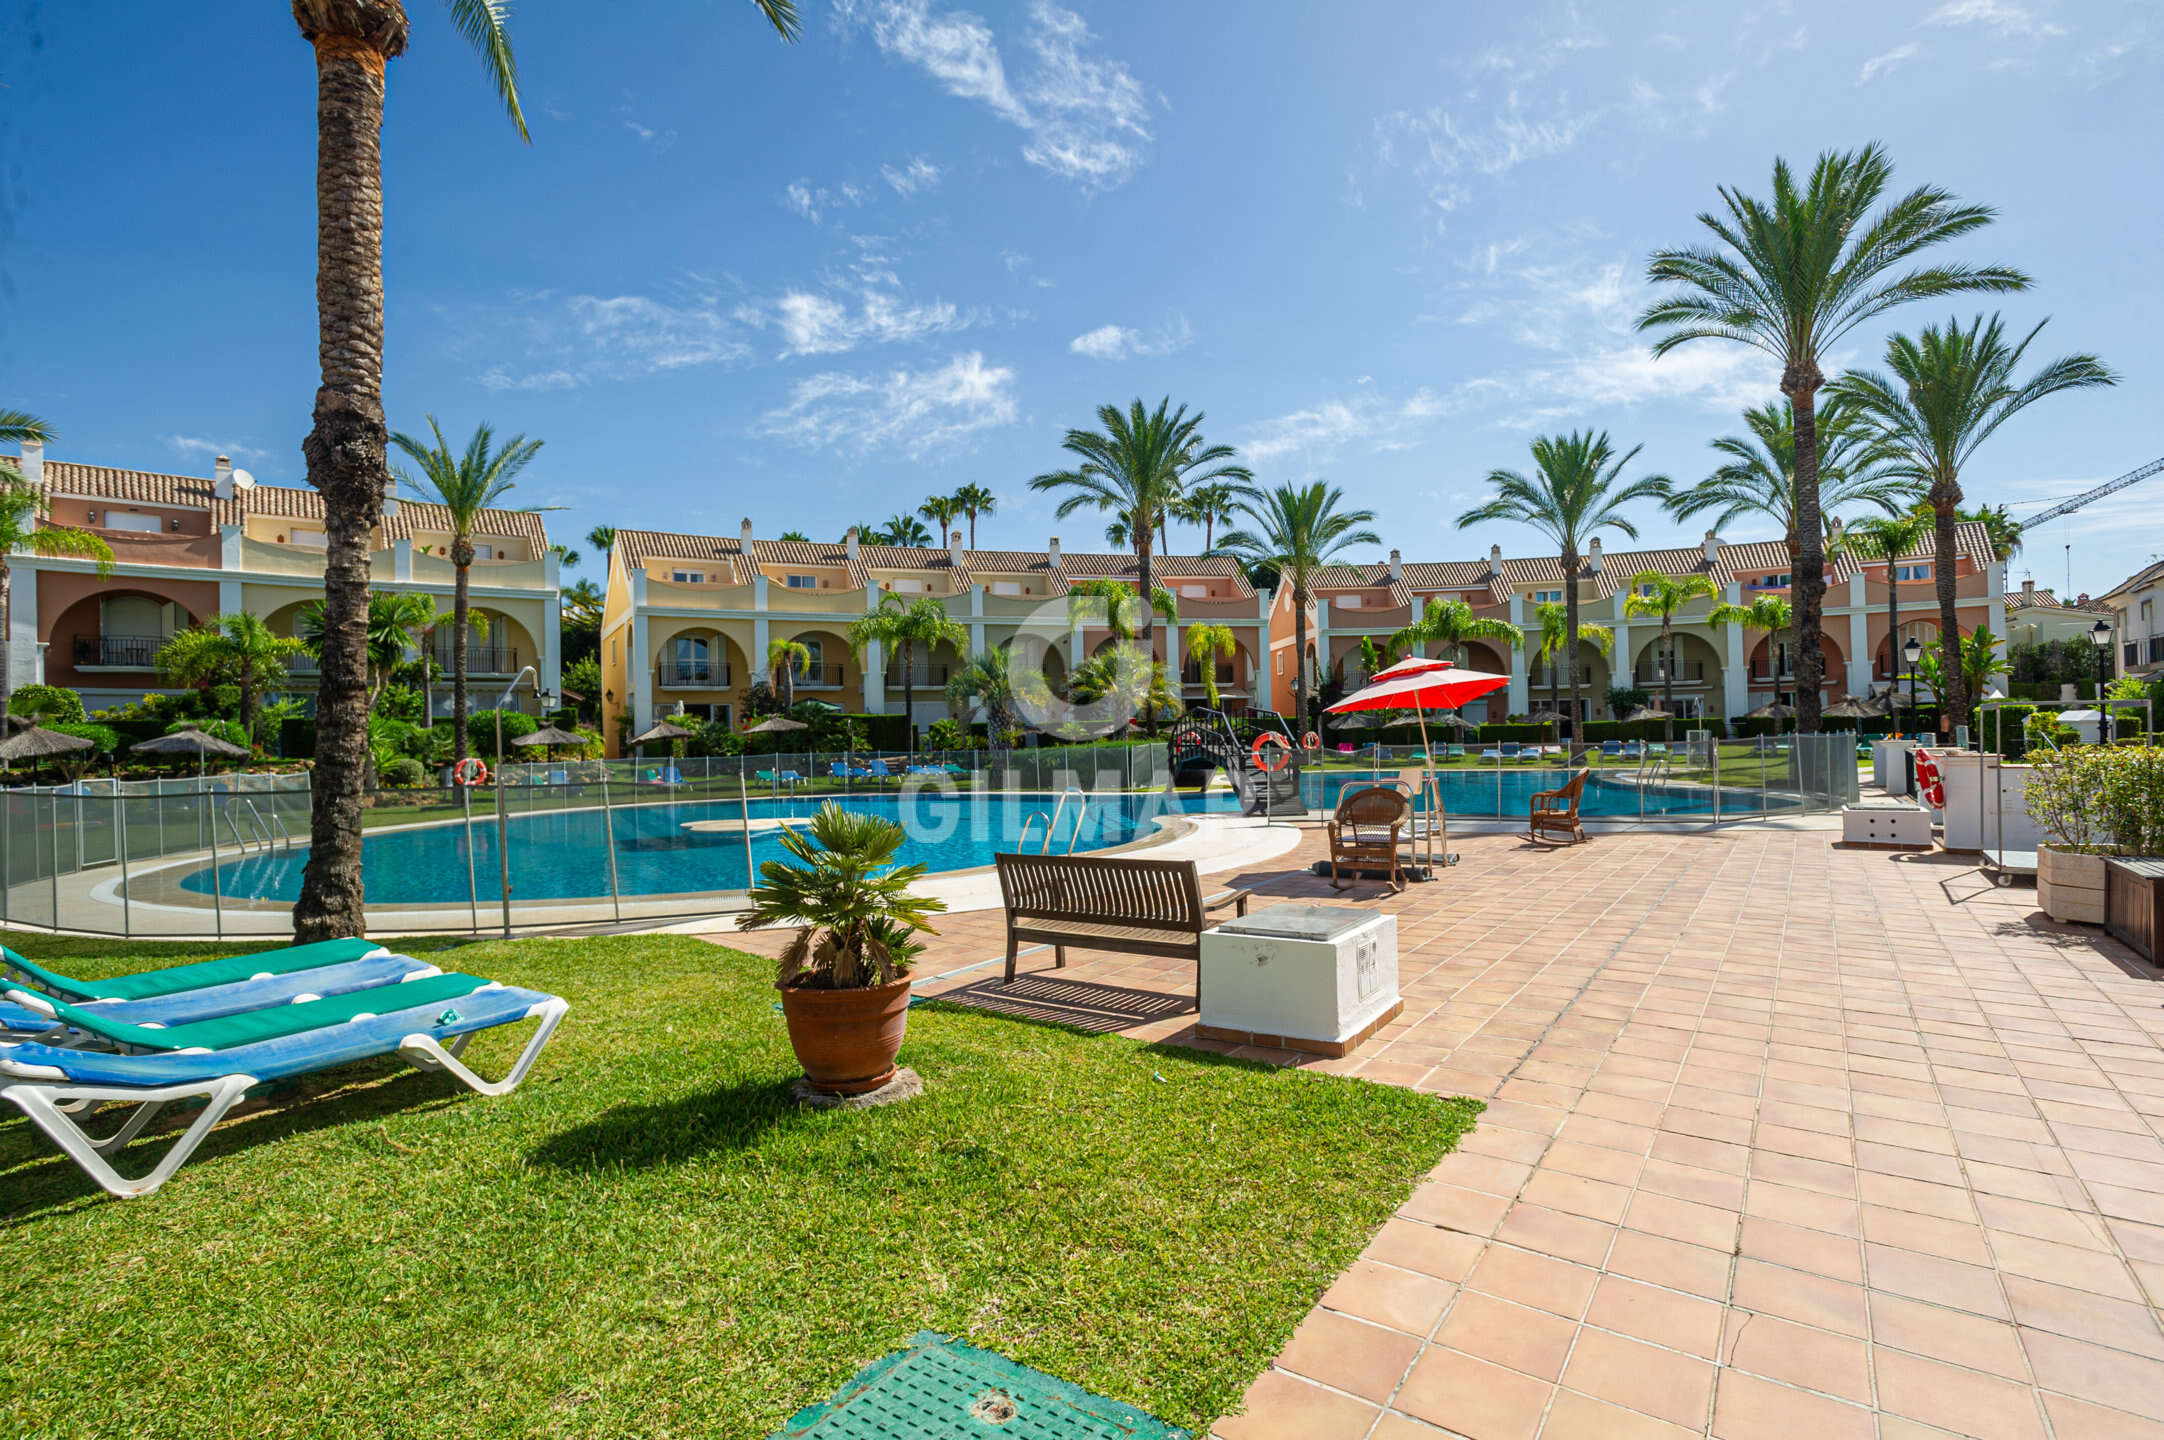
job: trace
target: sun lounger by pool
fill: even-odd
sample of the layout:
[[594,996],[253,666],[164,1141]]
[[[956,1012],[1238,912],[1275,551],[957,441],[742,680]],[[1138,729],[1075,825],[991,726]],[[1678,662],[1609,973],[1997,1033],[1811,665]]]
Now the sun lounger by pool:
[[[277,975],[265,974],[234,981],[137,999],[87,999],[74,1002],[104,1018],[129,1024],[175,1025],[364,990],[440,975],[440,968],[412,957],[383,952],[369,958]],[[67,1028],[45,1009],[8,1002],[0,1003],[0,1029],[9,1039],[36,1036],[48,1043],[76,1043],[75,1039],[61,1033]],[[27,981],[18,986],[42,999],[59,999]]]
[[81,980],[35,964],[7,948],[0,946],[0,972],[19,977],[36,989],[67,1001],[142,999],[255,978],[280,975],[392,954],[377,942],[361,938],[343,938],[175,966],[96,981]]
[[[151,1194],[180,1168],[232,1106],[258,1084],[396,1054],[422,1069],[442,1069],[482,1094],[507,1095],[522,1082],[569,1006],[559,998],[463,975],[437,975],[402,985],[160,1028],[120,1023],[68,1002],[41,1002],[19,989],[9,997],[18,1003],[47,1004],[55,1021],[138,1054],[72,1049],[35,1042],[0,1043],[0,1095],[22,1111],[107,1191],[123,1197]],[[204,1107],[151,1173],[135,1181],[121,1177],[110,1161],[169,1103],[200,1098]],[[473,1033],[529,1019],[540,1022],[505,1079],[490,1083],[459,1059]],[[139,1107],[108,1139],[94,1139],[77,1121],[106,1103]],[[400,1009],[379,1008],[395,997]]]
[[1617,759],[1622,758],[1624,751],[1623,742],[1612,740],[1601,743],[1600,754],[1605,759]]

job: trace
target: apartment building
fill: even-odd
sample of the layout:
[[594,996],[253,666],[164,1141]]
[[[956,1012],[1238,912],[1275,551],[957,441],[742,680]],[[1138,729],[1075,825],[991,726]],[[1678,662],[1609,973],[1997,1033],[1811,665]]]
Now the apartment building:
[[[1313,675],[1359,684],[1361,640],[1383,642],[1418,616],[1430,599],[1464,600],[1480,618],[1502,621],[1526,638],[1518,648],[1496,640],[1472,642],[1460,663],[1512,677],[1508,689],[1466,708],[1468,720],[1496,720],[1550,704],[1551,679],[1567,712],[1570,672],[1541,659],[1539,609],[1577,589],[1582,622],[1608,626],[1615,636],[1611,654],[1582,639],[1574,660],[1579,672],[1583,719],[1609,719],[1606,691],[1632,685],[1659,696],[1671,681],[1678,715],[1736,717],[1775,700],[1794,703],[1794,636],[1709,623],[1713,608],[1771,596],[1793,601],[1787,548],[1779,542],[1725,543],[1709,531],[1697,548],[1605,552],[1596,540],[1572,577],[1566,577],[1559,557],[1507,558],[1494,546],[1485,560],[1405,563],[1395,550],[1385,565],[1331,567],[1316,585],[1307,660]],[[1880,692],[1906,675],[1900,651],[1911,636],[1935,645],[1939,629],[1934,556],[1929,551],[1887,562],[1840,554],[1830,558],[1823,641],[1825,702]],[[2007,633],[2003,562],[1995,558],[1985,526],[1969,521],[1957,528],[1957,619],[1965,633],[1982,623],[2002,638]],[[1649,570],[1673,577],[1704,576],[1715,592],[1677,610],[1665,648],[1658,617],[1630,615],[1625,609],[1634,577]],[[1293,630],[1290,594],[1281,591],[1273,621],[1272,693],[1277,707],[1289,713],[1293,703]],[[1900,634],[1887,636],[1888,586],[1899,592]]]
[[2098,620],[2112,618],[2111,609],[2084,593],[2069,601],[2062,601],[2051,589],[2037,586],[2033,579],[2024,580],[2020,589],[2008,591],[2005,596],[2008,629],[2005,637],[2010,645],[2030,645],[2069,640],[2092,644],[2091,633]]
[[[949,715],[943,687],[969,654],[1008,645],[1025,665],[1040,667],[1052,692],[1062,692],[1069,671],[1113,641],[1109,630],[1070,604],[1070,586],[1085,579],[1139,583],[1133,554],[1068,553],[1054,537],[1043,551],[969,550],[955,531],[945,549],[864,544],[854,529],[835,543],[757,539],[748,519],[735,537],[619,529],[612,551],[601,638],[605,714],[630,716],[634,733],[673,713],[731,723],[741,718],[747,690],[766,676],[768,648],[775,639],[797,640],[811,657],[793,669],[794,694],[827,701],[851,713],[901,713],[905,688],[898,658],[873,645],[859,656],[847,642],[848,629],[890,596],[936,599],[968,634],[967,646],[943,645],[912,658],[912,720],[921,726]],[[1180,626],[1156,626],[1155,653],[1179,667],[1184,697],[1199,701],[1206,691],[1199,663],[1187,653],[1187,626],[1221,624],[1234,634],[1238,653],[1212,664],[1221,699],[1231,709],[1268,703],[1262,661],[1268,649],[1269,606],[1230,558],[1173,555],[1154,558],[1153,581],[1178,599]]]
[[2114,623],[2117,645],[2117,674],[2152,680],[2164,675],[2164,561],[2153,562],[2101,596],[2096,603],[2108,611]]
[[[171,690],[157,671],[154,656],[171,635],[220,613],[246,612],[262,617],[276,634],[291,636],[303,607],[322,598],[325,537],[321,496],[313,489],[259,484],[220,455],[208,477],[165,474],[50,459],[32,442],[17,461],[26,479],[44,489],[51,523],[88,530],[110,544],[116,560],[107,576],[88,560],[39,556],[24,548],[9,557],[14,582],[6,661],[12,684],[45,683],[78,690],[92,710]],[[477,691],[500,690],[527,666],[535,667],[542,688],[560,690],[560,607],[557,566],[538,513],[485,511],[474,536],[478,556],[469,573],[471,604],[489,618],[489,633],[468,645],[468,669]],[[432,594],[447,612],[454,587],[449,516],[440,506],[387,497],[372,543],[372,584],[378,589]],[[290,663],[294,695],[313,696],[315,661],[303,657]],[[439,664],[451,664],[449,627],[435,639]],[[530,677],[519,688],[528,697],[536,687]],[[448,685],[437,702],[449,714]]]

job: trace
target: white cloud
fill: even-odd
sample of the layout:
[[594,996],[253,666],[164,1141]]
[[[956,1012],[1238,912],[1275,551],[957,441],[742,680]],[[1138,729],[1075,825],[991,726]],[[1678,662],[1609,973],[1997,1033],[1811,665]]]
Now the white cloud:
[[492,391],[544,392],[577,388],[588,383],[588,376],[563,368],[513,375],[505,365],[491,368],[479,377],[480,384]]
[[978,432],[1013,423],[1018,415],[1012,368],[987,365],[980,351],[956,355],[948,364],[930,372],[898,368],[879,376],[827,372],[808,377],[792,387],[790,402],[763,415],[757,432],[811,448],[857,453],[897,450],[911,458],[956,446]]
[[906,167],[898,168],[892,165],[882,165],[881,172],[883,178],[896,193],[906,198],[938,185],[943,175],[942,169],[920,156],[911,159]]
[[258,464],[271,460],[271,452],[265,449],[228,442],[222,443],[200,437],[175,434],[165,438],[169,447],[183,455],[213,457],[221,455]]
[[1869,83],[1880,75],[1887,73],[1911,60],[1921,52],[1921,48],[1914,43],[1899,45],[1891,50],[1868,60],[1862,65],[1856,84],[1860,86]]
[[1034,0],[1021,43],[1033,62],[1018,89],[1010,80],[991,26],[970,11],[936,11],[929,0],[837,0],[836,21],[844,29],[861,25],[885,54],[925,70],[951,95],[985,104],[999,119],[1025,132],[1024,159],[1090,189],[1111,188],[1125,181],[1143,161],[1141,146],[1150,139],[1143,89],[1123,63],[1086,54],[1092,38],[1082,17],[1047,0]]
[[844,205],[860,208],[868,198],[865,189],[854,182],[845,182],[832,188],[814,186],[807,180],[797,180],[785,187],[783,202],[786,207],[815,225],[821,223],[825,214]]
[[518,295],[510,325],[523,336],[524,365],[498,360],[476,378],[491,390],[544,391],[571,389],[598,380],[617,380],[744,360],[751,353],[738,321],[709,282],[692,277],[670,299],[637,294],[609,296],[539,292]]
[[1659,133],[1680,133],[1702,138],[1710,133],[1714,120],[1727,108],[1723,93],[1735,77],[1731,70],[1705,79],[1694,86],[1664,91],[1642,79],[1634,78],[1630,85],[1630,108],[1652,130]]
[[1069,343],[1071,353],[1102,360],[1116,360],[1136,356],[1155,356],[1173,353],[1184,348],[1192,340],[1191,329],[1183,316],[1177,318],[1150,334],[1116,324],[1106,324],[1076,337]]
[[623,125],[643,143],[657,150],[667,150],[679,136],[675,129],[660,129],[642,124],[629,116],[629,106],[624,111]]
[[964,327],[967,323],[952,304],[942,301],[912,306],[883,291],[865,287],[853,308],[829,295],[793,290],[774,303],[772,321],[784,341],[782,356],[843,353],[865,343],[905,342]]
[[1447,176],[1469,171],[1488,176],[1500,175],[1524,163],[1567,150],[1602,113],[1598,109],[1572,114],[1562,102],[1548,113],[1529,115],[1514,90],[1499,113],[1484,121],[1466,121],[1440,106],[1422,112],[1400,111],[1377,122],[1378,153],[1385,163],[1394,163],[1401,138],[1415,147],[1414,170],[1432,170]]
[[2065,34],[2062,28],[2042,19],[2030,11],[2002,0],[1951,0],[1927,17],[1925,24],[1958,25],[1982,24],[2004,36],[2045,37]]

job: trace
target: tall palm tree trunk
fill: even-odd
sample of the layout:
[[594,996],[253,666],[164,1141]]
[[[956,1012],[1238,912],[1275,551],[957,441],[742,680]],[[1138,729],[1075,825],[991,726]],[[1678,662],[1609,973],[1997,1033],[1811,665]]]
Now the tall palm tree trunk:
[[[1139,638],[1144,655],[1145,677],[1144,707],[1147,733],[1153,740],[1157,732],[1155,707],[1150,698],[1153,688],[1147,683],[1155,663],[1154,624],[1156,616],[1153,601],[1155,591],[1152,546],[1152,528],[1145,517],[1137,517],[1143,522],[1135,526],[1134,543],[1138,561],[1141,619]],[[1305,709],[1303,695],[1301,724],[1304,724]]]
[[1662,615],[1662,644],[1665,655],[1663,670],[1664,683],[1662,708],[1671,718],[1664,720],[1664,739],[1671,743],[1673,739],[1673,687],[1679,660],[1673,634],[1671,613],[1664,611]]
[[1956,479],[1944,475],[1935,482],[1929,495],[1934,514],[1934,555],[1933,576],[1940,615],[1941,670],[1945,692],[1939,696],[1940,711],[1952,717],[1948,723],[1965,723],[1970,698],[1966,694],[1966,677],[1962,665],[1957,610],[1957,586],[1955,548],[1956,510],[1962,495]]
[[1784,375],[1782,388],[1792,401],[1794,421],[1795,520],[1797,535],[1797,555],[1792,580],[1797,641],[1796,684],[1797,732],[1816,733],[1822,726],[1823,602],[1826,589],[1824,542],[1819,480],[1819,450],[1814,399],[1822,379],[1814,363],[1805,370]]
[[1888,625],[1889,684],[1891,692],[1898,696],[1898,676],[1901,657],[1899,635],[1899,597],[1896,583],[1894,558],[1889,555],[1887,569],[1888,597]]
[[12,581],[11,570],[4,556],[0,554],[0,740],[7,737],[6,721],[12,696]]
[[1308,631],[1307,622],[1307,597],[1304,590],[1295,585],[1294,598],[1296,641],[1295,692],[1296,713],[1295,726],[1304,726],[1307,709],[1307,681],[1306,660]]
[[1572,727],[1572,737],[1569,755],[1574,764],[1581,753],[1581,683],[1576,658],[1580,617],[1579,585],[1577,577],[1579,558],[1573,547],[1564,555],[1566,616],[1566,646],[1569,669],[1570,708],[1568,714]]
[[471,540],[463,534],[454,535],[452,550],[454,568],[453,657],[454,707],[454,762],[466,760],[469,750],[469,729],[468,652],[470,613],[470,567],[475,553]]
[[387,429],[380,395],[383,340],[381,132],[387,60],[404,49],[407,27],[403,10],[387,0],[356,0],[339,11],[353,33],[310,31],[308,17],[298,16],[315,50],[318,75],[318,159],[317,163],[319,358],[321,377],[310,434],[303,444],[308,479],[325,504],[325,625],[322,639],[309,856],[294,913],[295,937],[302,942],[363,934],[361,825],[367,764],[366,626],[370,580],[370,533],[380,511],[387,472]]
[[905,638],[899,643],[899,656],[902,668],[904,697],[905,749],[912,762],[914,757],[914,738],[913,692],[914,688],[913,665],[913,643]]

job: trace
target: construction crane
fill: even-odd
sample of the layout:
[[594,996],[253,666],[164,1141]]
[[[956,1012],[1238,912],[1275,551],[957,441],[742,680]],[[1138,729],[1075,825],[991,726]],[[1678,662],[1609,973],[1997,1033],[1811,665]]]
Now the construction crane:
[[2164,456],[2084,493],[2065,499],[2023,522],[2024,529],[2037,529],[2047,522],[2079,510],[2095,501],[2116,493],[2164,471]]

